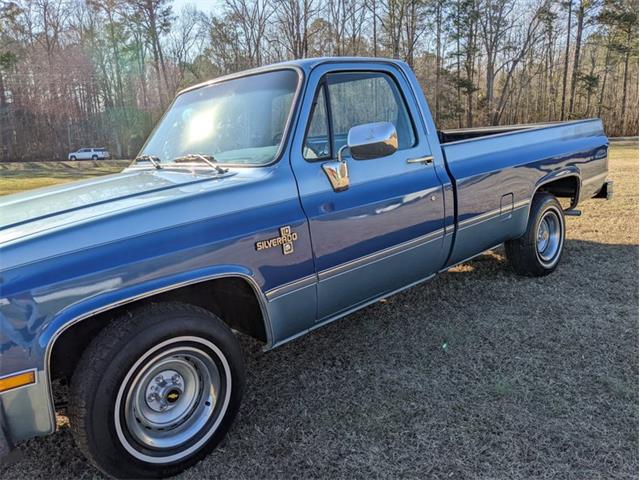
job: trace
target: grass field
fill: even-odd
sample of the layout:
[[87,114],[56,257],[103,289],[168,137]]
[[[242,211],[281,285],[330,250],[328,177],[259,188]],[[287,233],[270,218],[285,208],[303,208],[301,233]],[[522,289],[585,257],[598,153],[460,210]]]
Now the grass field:
[[0,163],[0,195],[4,195],[41,187],[102,175],[119,172],[130,164],[130,160],[105,160],[100,161],[75,161],[53,162],[5,163]]
[[[583,216],[569,218],[566,251],[556,273],[545,278],[519,278],[508,268],[501,250],[482,256],[428,282],[376,304],[269,353],[261,354],[257,345],[246,340],[247,386],[243,406],[225,445],[179,478],[328,478],[587,479],[638,478],[638,145],[612,147],[610,168],[616,191],[613,201],[589,200],[582,205]],[[3,479],[100,477],[75,448],[62,411],[59,430],[52,436],[32,440],[21,446],[24,458],[0,472]]]

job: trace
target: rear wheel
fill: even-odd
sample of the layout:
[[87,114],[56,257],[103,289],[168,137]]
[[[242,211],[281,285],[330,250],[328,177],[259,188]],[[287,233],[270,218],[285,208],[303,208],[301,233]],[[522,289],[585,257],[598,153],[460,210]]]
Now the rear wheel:
[[92,160],[96,161],[94,160],[98,160],[98,156],[96,155],[92,155],[91,159],[92,157]]
[[527,229],[524,235],[518,239],[505,242],[505,249],[507,257],[514,269],[519,274],[529,276],[542,276],[550,274],[556,269],[563,252],[565,233],[565,224],[564,213],[560,204],[553,195],[546,193],[535,194],[532,204]]
[[115,321],[101,332],[84,353],[72,378],[69,413],[73,435],[80,449],[103,472],[118,478],[154,478],[174,475],[195,463],[216,447],[229,429],[240,405],[244,383],[244,368],[239,345],[234,335],[221,320],[209,312],[193,306],[172,303],[152,305]]

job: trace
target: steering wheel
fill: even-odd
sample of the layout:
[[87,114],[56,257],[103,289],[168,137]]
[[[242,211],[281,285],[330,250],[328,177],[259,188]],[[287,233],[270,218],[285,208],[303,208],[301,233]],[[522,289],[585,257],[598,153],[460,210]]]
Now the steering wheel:
[[309,150],[315,154],[317,158],[326,158],[329,154],[328,143],[322,143],[318,144],[310,143],[305,142],[305,148]]

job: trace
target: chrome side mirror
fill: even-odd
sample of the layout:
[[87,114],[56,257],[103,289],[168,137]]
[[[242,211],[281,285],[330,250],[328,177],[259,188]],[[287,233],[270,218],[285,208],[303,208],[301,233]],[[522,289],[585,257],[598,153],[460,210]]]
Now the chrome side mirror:
[[352,157],[357,160],[365,160],[383,157],[390,155],[396,152],[398,148],[398,142],[397,133],[394,125],[389,122],[379,122],[354,126],[349,131],[347,140],[347,144]]
[[325,162],[322,167],[330,182],[334,191],[338,192],[348,189],[349,183],[348,167],[344,157],[345,150],[349,149],[352,158],[356,160],[365,160],[383,157],[390,155],[397,151],[398,146],[397,133],[394,125],[389,122],[380,122],[354,126],[348,131],[347,144],[340,148],[337,155],[337,161]]

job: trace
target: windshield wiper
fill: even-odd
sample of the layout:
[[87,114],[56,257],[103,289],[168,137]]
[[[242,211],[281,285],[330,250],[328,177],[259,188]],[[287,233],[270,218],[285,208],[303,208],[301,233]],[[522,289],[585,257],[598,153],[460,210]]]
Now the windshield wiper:
[[149,162],[157,169],[162,169],[161,165],[160,164],[160,160],[158,157],[150,155],[144,155],[137,157],[134,159],[134,163],[136,163],[139,161],[145,161]]
[[219,166],[213,155],[204,155],[196,153],[193,153],[180,156],[173,159],[172,162],[177,163],[184,163],[196,161],[198,160],[207,164],[216,170],[217,173],[222,174],[227,172],[227,170]]

